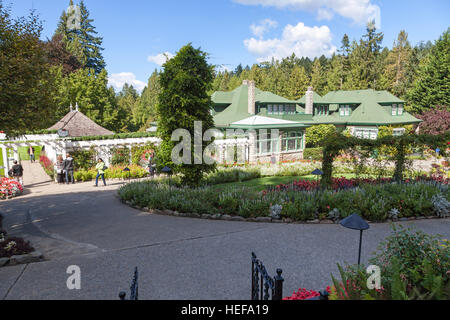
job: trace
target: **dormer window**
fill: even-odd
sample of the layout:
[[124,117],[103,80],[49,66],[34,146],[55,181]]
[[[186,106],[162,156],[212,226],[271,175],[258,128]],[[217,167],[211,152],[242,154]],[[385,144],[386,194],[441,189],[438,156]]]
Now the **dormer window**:
[[273,107],[270,103],[268,106],[268,114],[272,114],[273,112]]
[[351,111],[349,110],[351,110],[349,105],[341,105],[340,108],[340,116],[349,116]]
[[328,105],[321,105],[316,107],[316,115],[328,115]]

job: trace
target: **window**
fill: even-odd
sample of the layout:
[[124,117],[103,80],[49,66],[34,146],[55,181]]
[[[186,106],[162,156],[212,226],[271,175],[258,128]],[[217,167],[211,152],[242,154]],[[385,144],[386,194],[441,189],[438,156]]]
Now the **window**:
[[303,149],[303,132],[301,131],[291,131],[287,132],[283,132],[281,136],[281,149],[280,147],[281,152],[288,152],[292,151],[301,150]]
[[363,139],[369,139],[373,140],[377,139],[378,131],[378,129],[374,128],[355,128],[354,132],[354,136]]
[[316,108],[317,112],[315,113],[318,115],[328,115],[328,106],[326,105],[321,105]]
[[350,106],[348,105],[341,105],[340,108],[340,116],[349,116],[350,114]]
[[394,129],[393,130],[393,136],[400,136],[404,134],[405,132],[405,128],[396,128]]
[[268,106],[268,114],[272,114],[273,112],[272,106],[270,103]]
[[397,106],[398,105],[394,104],[392,106],[392,116],[396,116],[397,114]]
[[256,145],[257,150],[257,154],[261,155],[262,154],[270,154],[274,153],[279,152],[279,148],[278,145],[279,137],[277,136],[273,136],[272,138],[271,133],[269,129],[268,131],[265,135],[263,134],[258,133]]
[[278,114],[278,105],[273,105],[273,114]]
[[279,114],[283,114],[284,112],[284,106],[283,105],[279,105]]
[[397,113],[398,115],[402,115],[403,113],[403,104],[399,104],[398,107]]
[[291,113],[294,114],[296,113],[296,109],[295,105],[292,105],[291,108]]

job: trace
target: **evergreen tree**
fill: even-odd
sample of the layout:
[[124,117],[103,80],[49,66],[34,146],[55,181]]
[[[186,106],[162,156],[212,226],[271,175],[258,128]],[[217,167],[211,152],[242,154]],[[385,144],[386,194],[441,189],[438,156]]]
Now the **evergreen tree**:
[[437,105],[443,105],[450,109],[450,81],[449,77],[450,71],[450,50],[449,27],[436,42],[421,66],[416,80],[413,87],[408,93],[408,102],[407,109],[415,113],[421,113],[431,109]]
[[[194,121],[201,121],[202,127],[202,138],[205,131],[214,126],[213,119],[210,111],[211,105],[211,100],[208,94],[213,80],[213,67],[206,62],[207,54],[198,49],[193,48],[190,43],[180,49],[177,54],[163,65],[164,70],[160,74],[161,91],[157,105],[158,127],[158,134],[162,140],[157,156],[160,166],[167,165],[174,171],[182,173],[182,183],[191,186],[198,185],[202,179],[203,173],[214,170],[215,165],[210,165],[195,156],[194,141]],[[191,164],[186,163],[178,164],[173,163],[171,155],[175,144],[171,139],[173,131],[182,128],[188,130],[191,137],[191,155],[187,156],[191,160]],[[209,143],[202,141],[202,151]],[[200,160],[201,164],[195,163]]]
[[405,97],[407,86],[406,79],[407,65],[411,51],[411,47],[407,38],[408,36],[406,31],[402,30],[399,34],[396,42],[394,42],[393,49],[387,53],[386,64],[384,71],[381,77],[381,87],[388,90],[395,95],[401,98]]
[[[97,32],[92,24],[95,21],[89,17],[89,12],[86,7],[83,0],[81,0],[78,8],[80,16],[79,17],[80,26],[69,30],[70,24],[68,24],[69,20],[74,18],[77,11],[67,12],[63,12],[60,18],[57,29],[55,33],[63,35],[63,40],[68,51],[77,57],[83,68],[91,70],[98,74],[104,69],[106,65],[102,55],[103,48],[101,47],[103,39],[97,36]],[[69,7],[73,8],[74,6],[72,0],[70,0]]]
[[159,81],[160,76],[156,68],[148,80],[148,84],[144,89],[142,93],[140,98],[137,99],[135,108],[133,114],[133,120],[135,124],[140,130],[144,130],[150,127],[151,122],[155,121],[157,117],[156,110],[156,106],[158,102],[158,97],[160,93],[161,89]]
[[311,77],[311,84],[313,88],[313,90],[319,94],[319,95],[323,95],[324,93],[324,89],[326,84],[326,80],[324,71],[319,59],[316,58],[314,61],[313,66]]

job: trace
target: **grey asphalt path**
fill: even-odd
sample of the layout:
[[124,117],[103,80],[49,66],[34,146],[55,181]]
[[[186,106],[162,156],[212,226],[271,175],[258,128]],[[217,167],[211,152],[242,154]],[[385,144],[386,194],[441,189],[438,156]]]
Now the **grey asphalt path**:
[[[119,291],[128,290],[135,265],[139,268],[139,295],[141,299],[249,299],[251,262],[250,255],[253,250],[264,263],[270,274],[275,275],[276,268],[282,268],[285,280],[284,297],[301,287],[322,290],[331,283],[330,274],[338,275],[336,263],[357,263],[359,232],[346,229],[338,225],[326,225],[286,224],[221,221],[154,215],[131,208],[119,202],[115,195],[118,184],[95,189],[90,182],[66,186],[36,186],[32,192],[16,199],[0,202],[0,211],[5,217],[5,224],[11,235],[20,235],[32,241],[33,245],[45,255],[46,261],[24,265],[0,268],[0,299],[116,299]],[[390,224],[372,224],[370,229],[363,233],[362,259],[365,263],[379,244],[390,232]],[[450,238],[450,219],[433,219],[401,223]],[[66,271],[69,265],[78,265],[81,270],[81,290],[67,290],[66,282],[69,275]]]

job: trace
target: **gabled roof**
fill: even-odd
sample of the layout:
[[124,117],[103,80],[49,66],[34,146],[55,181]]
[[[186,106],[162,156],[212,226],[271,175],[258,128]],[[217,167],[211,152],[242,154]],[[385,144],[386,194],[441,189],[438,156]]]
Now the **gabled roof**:
[[81,112],[77,110],[73,110],[68,113],[60,120],[54,125],[47,130],[56,130],[63,129],[67,130],[70,137],[92,136],[105,135],[110,135],[115,133],[102,127],[93,121]]
[[[214,105],[223,105],[228,104],[229,106],[224,110],[214,116],[214,120],[215,126],[222,127],[228,126],[233,123],[252,116],[248,111],[248,85],[244,84],[229,92],[217,91],[210,97]],[[255,88],[255,104],[277,103],[282,104],[296,104],[296,101],[290,100],[272,93]]]
[[367,89],[363,90],[353,90],[347,91],[341,90],[329,92],[321,98],[325,101],[327,101],[330,103],[343,103],[356,104],[361,103],[364,101],[370,101],[378,103],[403,103],[404,101],[384,90],[382,91],[376,91],[373,89]]

